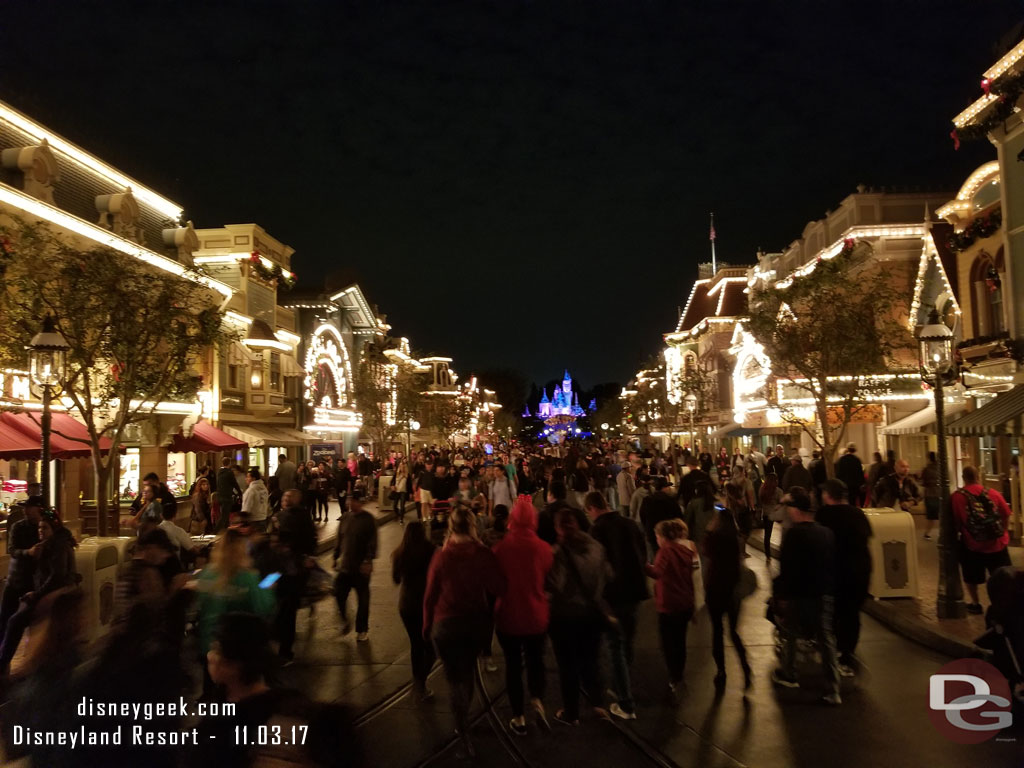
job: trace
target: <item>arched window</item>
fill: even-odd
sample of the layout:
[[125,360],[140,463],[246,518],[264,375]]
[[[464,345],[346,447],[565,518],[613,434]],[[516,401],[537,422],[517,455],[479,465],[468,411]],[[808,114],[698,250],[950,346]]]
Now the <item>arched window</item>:
[[1005,269],[1003,262],[1003,251],[1001,247],[995,258],[983,251],[979,254],[971,268],[971,294],[973,302],[973,312],[975,337],[985,337],[998,335],[1006,331],[1002,280]]

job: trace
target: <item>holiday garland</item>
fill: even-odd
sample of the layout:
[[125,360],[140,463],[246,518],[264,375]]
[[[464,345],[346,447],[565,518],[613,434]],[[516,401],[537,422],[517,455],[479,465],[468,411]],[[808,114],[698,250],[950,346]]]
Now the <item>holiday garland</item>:
[[955,252],[962,252],[971,247],[976,241],[990,236],[996,233],[1001,225],[1001,210],[997,209],[985,216],[976,218],[960,232],[954,232],[948,242],[949,248]]
[[285,273],[278,264],[274,263],[268,268],[264,263],[261,254],[257,251],[253,251],[248,258],[243,260],[249,264],[251,270],[262,280],[269,283],[277,283],[278,287],[284,290],[289,290],[293,288],[296,282],[297,278],[294,273]]
[[959,149],[961,141],[970,141],[983,138],[1012,115],[1017,101],[1024,92],[1024,72],[1012,72],[994,80],[982,79],[981,87],[986,96],[993,95],[998,97],[984,117],[960,128],[954,128],[950,135],[954,142],[954,148]]

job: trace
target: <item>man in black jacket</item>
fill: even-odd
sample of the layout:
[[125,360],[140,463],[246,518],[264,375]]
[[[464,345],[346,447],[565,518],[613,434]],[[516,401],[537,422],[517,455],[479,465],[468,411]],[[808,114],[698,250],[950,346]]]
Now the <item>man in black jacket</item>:
[[561,481],[552,481],[549,486],[547,496],[547,504],[538,516],[537,536],[552,546],[557,542],[556,522],[558,511],[563,508],[571,510],[582,532],[589,532],[590,523],[582,511],[570,505],[566,500],[568,490],[565,483]]
[[334,553],[334,562],[337,567],[337,575],[335,581],[335,595],[342,623],[342,634],[346,635],[352,630],[348,620],[346,606],[350,591],[355,588],[357,596],[356,629],[358,642],[368,641],[369,596],[369,582],[378,545],[376,521],[372,514],[363,509],[363,490],[357,487],[351,493],[349,503],[349,513],[345,515],[339,530],[337,543]]
[[302,504],[302,493],[295,488],[285,492],[282,498],[282,508],[277,517],[278,526],[276,547],[278,559],[282,574],[276,586],[277,608],[276,628],[279,642],[279,655],[286,665],[294,659],[292,649],[296,632],[296,617],[311,569],[315,564],[317,541],[316,528],[310,513]]
[[835,592],[835,608],[834,625],[839,658],[839,671],[842,676],[854,676],[853,656],[860,634],[860,608],[868,593],[872,565],[868,542],[872,534],[869,522],[862,510],[847,503],[847,488],[841,480],[833,479],[823,485],[823,506],[817,511],[816,521],[833,532],[835,540],[837,578]]
[[680,506],[677,499],[669,495],[665,490],[668,486],[667,480],[661,476],[657,476],[652,479],[655,491],[642,502],[639,512],[640,519],[646,533],[652,553],[657,553],[658,547],[654,530],[657,523],[663,520],[681,518]]
[[8,532],[8,553],[10,557],[9,573],[0,604],[0,638],[2,638],[9,618],[18,610],[21,598],[33,589],[33,581],[36,565],[34,554],[34,546],[39,543],[38,524],[42,507],[42,496],[35,496],[27,499],[23,505],[24,517],[16,522]]
[[646,561],[646,549],[642,533],[633,522],[610,509],[602,493],[595,491],[586,496],[587,512],[593,521],[589,534],[604,546],[606,556],[616,577],[606,585],[604,596],[618,620],[618,627],[608,631],[609,651],[612,664],[614,688],[619,700],[611,708],[611,712],[622,719],[636,719],[635,706],[631,691],[629,667],[633,660],[633,644],[636,631],[636,612],[638,604],[649,597],[644,565]]
[[776,614],[779,618],[783,642],[782,665],[772,672],[772,682],[785,687],[799,687],[795,666],[797,643],[800,638],[810,637],[816,640],[826,678],[831,686],[824,702],[834,705],[841,704],[838,669],[833,621],[836,572],[835,538],[831,530],[815,522],[809,494],[803,487],[793,486],[782,501],[793,523],[783,540],[780,556],[780,572],[773,582],[773,598]]
[[222,467],[218,470],[216,478],[216,489],[215,493],[218,501],[219,515],[216,525],[216,532],[219,533],[227,529],[231,513],[237,503],[240,504],[242,493],[232,469],[232,459],[226,456],[222,461]]
[[865,474],[863,465],[856,453],[857,449],[855,443],[851,442],[846,445],[846,451],[837,461],[835,467],[835,477],[846,485],[848,493],[848,499],[855,504],[861,503],[864,494]]
[[685,509],[688,504],[696,495],[695,491],[698,485],[702,482],[710,482],[710,475],[701,469],[698,464],[698,460],[691,455],[686,462],[689,471],[685,474],[680,482],[679,504],[681,508]]

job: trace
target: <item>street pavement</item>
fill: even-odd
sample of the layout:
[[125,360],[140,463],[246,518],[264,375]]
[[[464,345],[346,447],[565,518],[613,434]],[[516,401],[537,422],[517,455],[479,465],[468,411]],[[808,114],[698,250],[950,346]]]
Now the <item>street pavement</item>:
[[[1024,765],[1024,730],[1019,723],[997,740],[974,746],[953,745],[934,730],[927,715],[928,678],[950,659],[895,634],[865,615],[858,655],[864,667],[858,678],[843,681],[843,705],[835,709],[819,703],[825,682],[814,666],[803,670],[801,689],[775,689],[769,679],[776,660],[773,632],[763,613],[771,574],[758,551],[747,561],[759,576],[760,588],[743,606],[740,627],[755,673],[755,685],[746,699],[742,694],[742,676],[734,652],[727,646],[728,683],[722,695],[714,693],[709,620],[702,610],[690,626],[685,691],[675,702],[668,695],[664,666],[658,646],[653,600],[641,605],[634,678],[639,720],[614,725],[587,716],[576,730],[554,724],[554,732],[546,735],[531,725],[529,736],[518,738],[499,733],[509,718],[500,650],[495,643],[495,658],[502,670],[481,677],[495,703],[493,721],[480,717],[471,730],[479,755],[473,764],[491,766],[642,765],[795,767],[836,768],[985,765],[1000,768]],[[389,521],[380,528],[380,552],[371,581],[370,640],[359,644],[353,635],[339,637],[340,621],[332,598],[300,614],[295,665],[280,671],[276,683],[297,687],[318,700],[343,702],[361,719],[358,730],[370,765],[400,768],[427,764],[441,766],[467,764],[460,746],[450,747],[454,725],[442,673],[436,668],[430,684],[438,696],[422,705],[410,695],[393,695],[411,680],[407,639],[397,612],[397,588],[391,583],[389,555],[401,540],[402,528]],[[550,714],[559,707],[557,672],[549,652],[547,705]],[[502,745],[514,740],[514,752]],[[483,712],[478,695],[475,712]]]

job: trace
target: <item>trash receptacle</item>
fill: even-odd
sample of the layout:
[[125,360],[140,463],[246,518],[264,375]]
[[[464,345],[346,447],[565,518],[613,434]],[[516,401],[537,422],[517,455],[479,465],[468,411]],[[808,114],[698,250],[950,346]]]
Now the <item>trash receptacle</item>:
[[913,517],[909,512],[887,508],[871,508],[864,510],[871,527],[872,535],[869,543],[872,559],[872,570],[869,593],[876,598],[918,597],[918,569],[916,529]]
[[378,480],[378,497],[379,509],[383,510],[390,509],[394,506],[390,498],[392,475],[382,475]]
[[106,635],[109,630],[114,613],[114,595],[120,565],[127,559],[133,537],[90,537],[83,540],[76,550],[76,568],[82,579],[80,586],[83,592],[85,605],[84,638],[87,642],[92,642]]

